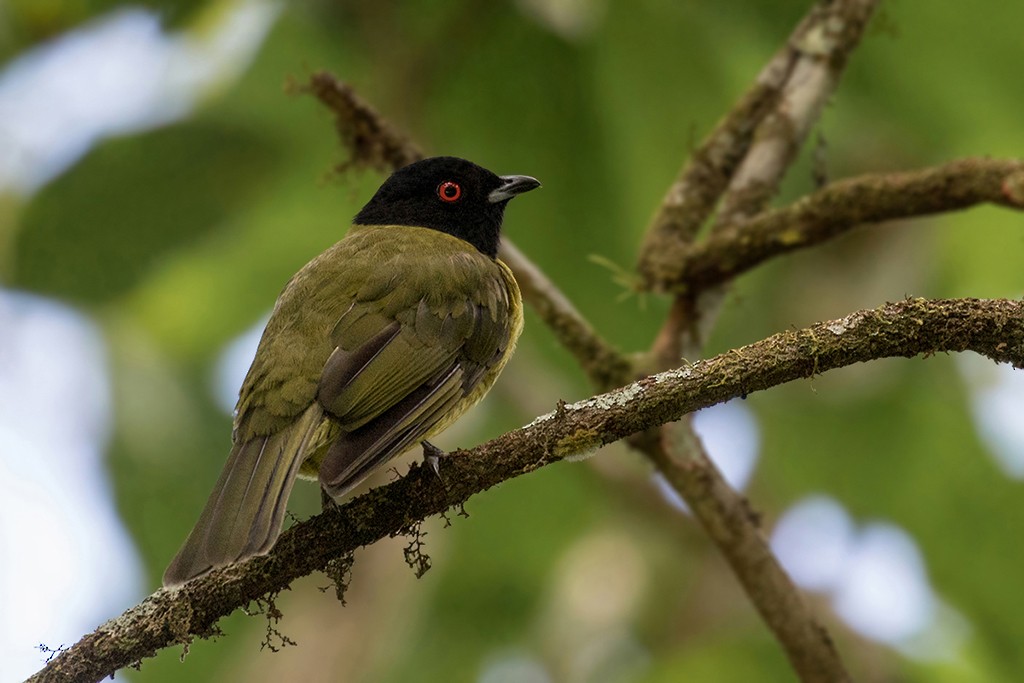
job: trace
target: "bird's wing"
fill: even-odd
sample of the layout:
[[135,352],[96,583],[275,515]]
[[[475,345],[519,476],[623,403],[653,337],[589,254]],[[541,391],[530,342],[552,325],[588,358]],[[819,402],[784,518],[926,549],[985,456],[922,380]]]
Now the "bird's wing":
[[[320,467],[320,482],[331,495],[338,498],[382,464],[445,426],[480,396],[481,384],[493,379],[487,374],[506,359],[513,335],[512,293],[498,266],[488,258],[482,266],[476,255],[463,255],[440,266],[405,276],[425,281],[404,284],[389,291],[427,293],[397,306],[385,293],[377,301],[355,301],[337,323],[331,340],[337,344],[321,375],[317,396],[326,413],[335,419],[344,431],[329,449]],[[426,273],[443,281],[428,282]]]

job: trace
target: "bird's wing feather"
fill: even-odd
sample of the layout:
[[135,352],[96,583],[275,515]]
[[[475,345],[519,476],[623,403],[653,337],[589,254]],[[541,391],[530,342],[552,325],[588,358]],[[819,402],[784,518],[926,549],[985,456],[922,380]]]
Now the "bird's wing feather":
[[426,437],[434,426],[464,398],[461,371],[456,365],[444,376],[424,384],[386,411],[357,430],[344,434],[331,445],[320,468],[319,477],[322,485],[332,497],[338,498],[354,487],[369,474],[391,458],[407,450]]
[[[455,275],[446,282],[444,299],[425,296],[396,310],[388,301],[357,302],[341,317],[331,337],[337,345],[322,373],[317,396],[326,413],[334,418],[344,431],[328,450],[320,468],[320,482],[335,498],[348,491],[374,469],[435,432],[474,401],[469,400],[489,371],[504,358],[512,337],[508,287],[494,265],[491,277],[461,277],[455,260]],[[429,287],[412,290],[431,292]]]

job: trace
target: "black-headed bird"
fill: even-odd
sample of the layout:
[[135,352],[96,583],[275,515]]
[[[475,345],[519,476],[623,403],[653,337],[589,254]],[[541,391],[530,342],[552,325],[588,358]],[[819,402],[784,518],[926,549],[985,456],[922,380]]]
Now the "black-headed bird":
[[471,162],[453,157],[434,157],[410,164],[391,175],[355,217],[346,236],[295,274],[278,297],[239,395],[229,458],[198,521],[163,576],[164,586],[174,586],[214,569],[268,552],[279,537],[287,501],[296,477],[314,478],[331,498],[338,500],[384,463],[411,448],[444,429],[485,395],[510,357],[522,328],[522,300],[510,269],[496,257],[504,211],[511,198],[540,186],[532,176],[499,176]]

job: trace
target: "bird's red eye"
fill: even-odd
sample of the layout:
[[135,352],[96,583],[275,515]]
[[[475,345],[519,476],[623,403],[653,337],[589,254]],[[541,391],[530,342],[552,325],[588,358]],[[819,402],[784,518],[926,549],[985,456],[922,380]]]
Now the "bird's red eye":
[[450,203],[457,201],[461,198],[462,192],[461,186],[457,183],[452,181],[445,181],[440,184],[437,189],[437,194],[442,201]]

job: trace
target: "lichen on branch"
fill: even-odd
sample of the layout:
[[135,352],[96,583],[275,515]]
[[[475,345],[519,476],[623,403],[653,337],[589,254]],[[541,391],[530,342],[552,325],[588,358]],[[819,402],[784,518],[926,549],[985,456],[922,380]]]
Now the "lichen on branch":
[[33,683],[96,681],[163,648],[214,632],[218,620],[261,596],[282,590],[299,577],[325,568],[332,560],[405,529],[418,520],[441,513],[502,482],[559,461],[576,451],[588,450],[675,420],[692,411],[839,367],[885,357],[910,357],[945,352],[973,350],[994,360],[1024,367],[1024,305],[1021,301],[962,299],[934,300],[910,299],[794,331],[787,331],[704,361],[647,377],[625,387],[559,408],[521,428],[442,460],[439,479],[431,469],[415,465],[404,478],[363,495],[335,510],[326,511],[285,531],[269,555],[209,573],[174,590],[160,590],[56,656],[46,667],[29,680]]

